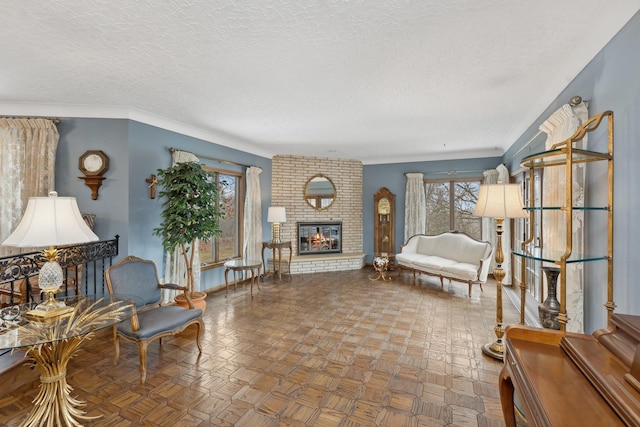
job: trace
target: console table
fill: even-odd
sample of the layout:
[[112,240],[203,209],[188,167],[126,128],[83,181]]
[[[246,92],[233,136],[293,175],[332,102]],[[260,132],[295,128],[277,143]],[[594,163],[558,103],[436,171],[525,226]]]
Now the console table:
[[82,296],[60,299],[68,307],[68,311],[62,311],[56,316],[34,316],[36,302],[3,308],[3,319],[0,325],[0,349],[24,348],[30,358],[34,360],[40,375],[40,385],[38,393],[33,402],[34,406],[28,417],[23,421],[22,426],[47,426],[60,424],[80,426],[79,420],[88,420],[99,418],[86,416],[84,411],[80,409],[86,403],[70,395],[72,388],[67,382],[67,368],[69,362],[84,341],[93,337],[95,331],[114,325],[133,315],[135,307],[134,297],[105,295],[96,297]]
[[[266,249],[272,249],[272,259],[274,266],[273,270],[273,274],[277,274],[280,281],[282,280],[282,249],[286,247],[289,251],[289,269],[291,268],[292,254],[292,241],[288,241],[284,242],[262,242],[262,262],[265,266],[265,259],[264,255]],[[265,270],[265,276],[267,275],[266,268]],[[277,259],[277,269],[275,264]],[[272,270],[270,265],[269,270]],[[277,258],[276,255],[276,250],[277,252]]]

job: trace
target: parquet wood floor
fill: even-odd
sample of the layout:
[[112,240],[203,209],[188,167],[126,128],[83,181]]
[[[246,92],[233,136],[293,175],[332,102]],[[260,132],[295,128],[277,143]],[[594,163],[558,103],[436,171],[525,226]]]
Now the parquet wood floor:
[[[98,426],[316,426],[320,427],[399,426],[504,426],[496,383],[502,363],[482,355],[481,346],[494,340],[495,308],[495,285],[488,282],[483,293],[476,285],[469,299],[465,283],[445,284],[442,292],[438,281],[422,276],[417,286],[412,284],[412,274],[394,272],[392,281],[370,281],[371,268],[355,271],[298,275],[282,282],[267,280],[251,299],[248,286],[241,286],[226,299],[223,292],[210,295],[205,315],[204,350],[200,358],[190,330],[150,346],[147,383],[140,386],[136,345],[122,341],[120,361],[113,367],[113,346],[108,333],[101,333],[82,348],[67,370],[74,395],[87,401],[86,413],[103,417],[86,425]],[[0,426],[17,426],[29,411],[39,383],[35,381],[0,399]],[[505,324],[518,322],[518,315],[508,301],[504,305]]]

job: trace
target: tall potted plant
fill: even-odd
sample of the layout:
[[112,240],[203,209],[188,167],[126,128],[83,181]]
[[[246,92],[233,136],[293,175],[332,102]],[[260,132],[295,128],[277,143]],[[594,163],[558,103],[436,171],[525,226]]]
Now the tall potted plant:
[[210,174],[206,171],[197,162],[183,162],[166,169],[158,169],[157,173],[161,188],[158,196],[163,200],[162,221],[159,227],[153,229],[153,234],[161,237],[164,249],[170,253],[178,252],[183,257],[187,272],[186,282],[187,291],[189,299],[206,296],[204,292],[197,294],[194,290],[193,268],[195,251],[198,240],[204,240],[214,238],[220,235],[220,220],[224,214],[220,202],[220,193],[218,185]]

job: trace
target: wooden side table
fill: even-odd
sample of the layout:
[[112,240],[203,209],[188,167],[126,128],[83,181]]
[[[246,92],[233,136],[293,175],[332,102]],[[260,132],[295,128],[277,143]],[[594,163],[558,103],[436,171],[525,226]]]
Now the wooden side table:
[[253,290],[254,279],[257,274],[258,280],[257,285],[259,291],[260,269],[262,265],[261,261],[255,260],[234,259],[224,263],[225,271],[224,275],[225,279],[226,291],[225,298],[228,294],[229,287],[228,276],[228,272],[233,270],[234,278],[234,291],[237,286],[237,282],[236,271],[251,271],[251,297],[253,297],[252,289]]
[[[262,262],[265,266],[265,249],[272,249],[272,258],[274,265],[273,274],[277,273],[280,281],[282,280],[282,248],[288,248],[289,252],[289,270],[290,272],[292,257],[292,241],[288,241],[284,242],[262,242]],[[277,260],[277,269],[275,266],[276,258]],[[266,268],[265,270],[265,276],[267,275]],[[276,249],[277,250],[277,259],[276,257]],[[271,271],[271,265],[270,268]]]

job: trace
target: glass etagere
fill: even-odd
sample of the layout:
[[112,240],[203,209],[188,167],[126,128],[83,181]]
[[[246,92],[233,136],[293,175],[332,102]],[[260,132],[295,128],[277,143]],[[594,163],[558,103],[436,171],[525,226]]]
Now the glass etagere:
[[[559,324],[562,331],[566,330],[567,317],[566,296],[566,264],[603,261],[608,263],[607,274],[607,301],[605,305],[609,321],[615,306],[613,302],[613,147],[613,111],[605,111],[589,119],[568,139],[551,147],[549,150],[527,156],[521,162],[521,166],[530,169],[530,206],[526,207],[530,214],[528,238],[522,243],[522,247],[514,250],[513,255],[524,258],[557,265],[560,269],[560,276],[558,286],[560,302]],[[534,230],[534,212],[563,211],[566,230],[573,230],[573,211],[594,212],[605,212],[608,219],[606,244],[603,244],[602,253],[588,254],[574,252],[571,236],[567,232],[566,247],[563,251],[547,251],[534,245],[539,239]],[[572,189],[573,177],[573,165],[599,161],[607,161],[608,177],[606,185],[608,186],[607,206],[576,206]],[[534,204],[534,195],[533,170],[548,167],[563,167],[565,172],[565,202],[563,206],[540,206]],[[598,128],[605,118],[607,125],[607,152],[605,153],[576,148],[575,144],[581,142],[587,134]],[[522,263],[521,310],[524,314],[525,291],[527,287],[524,262]]]

